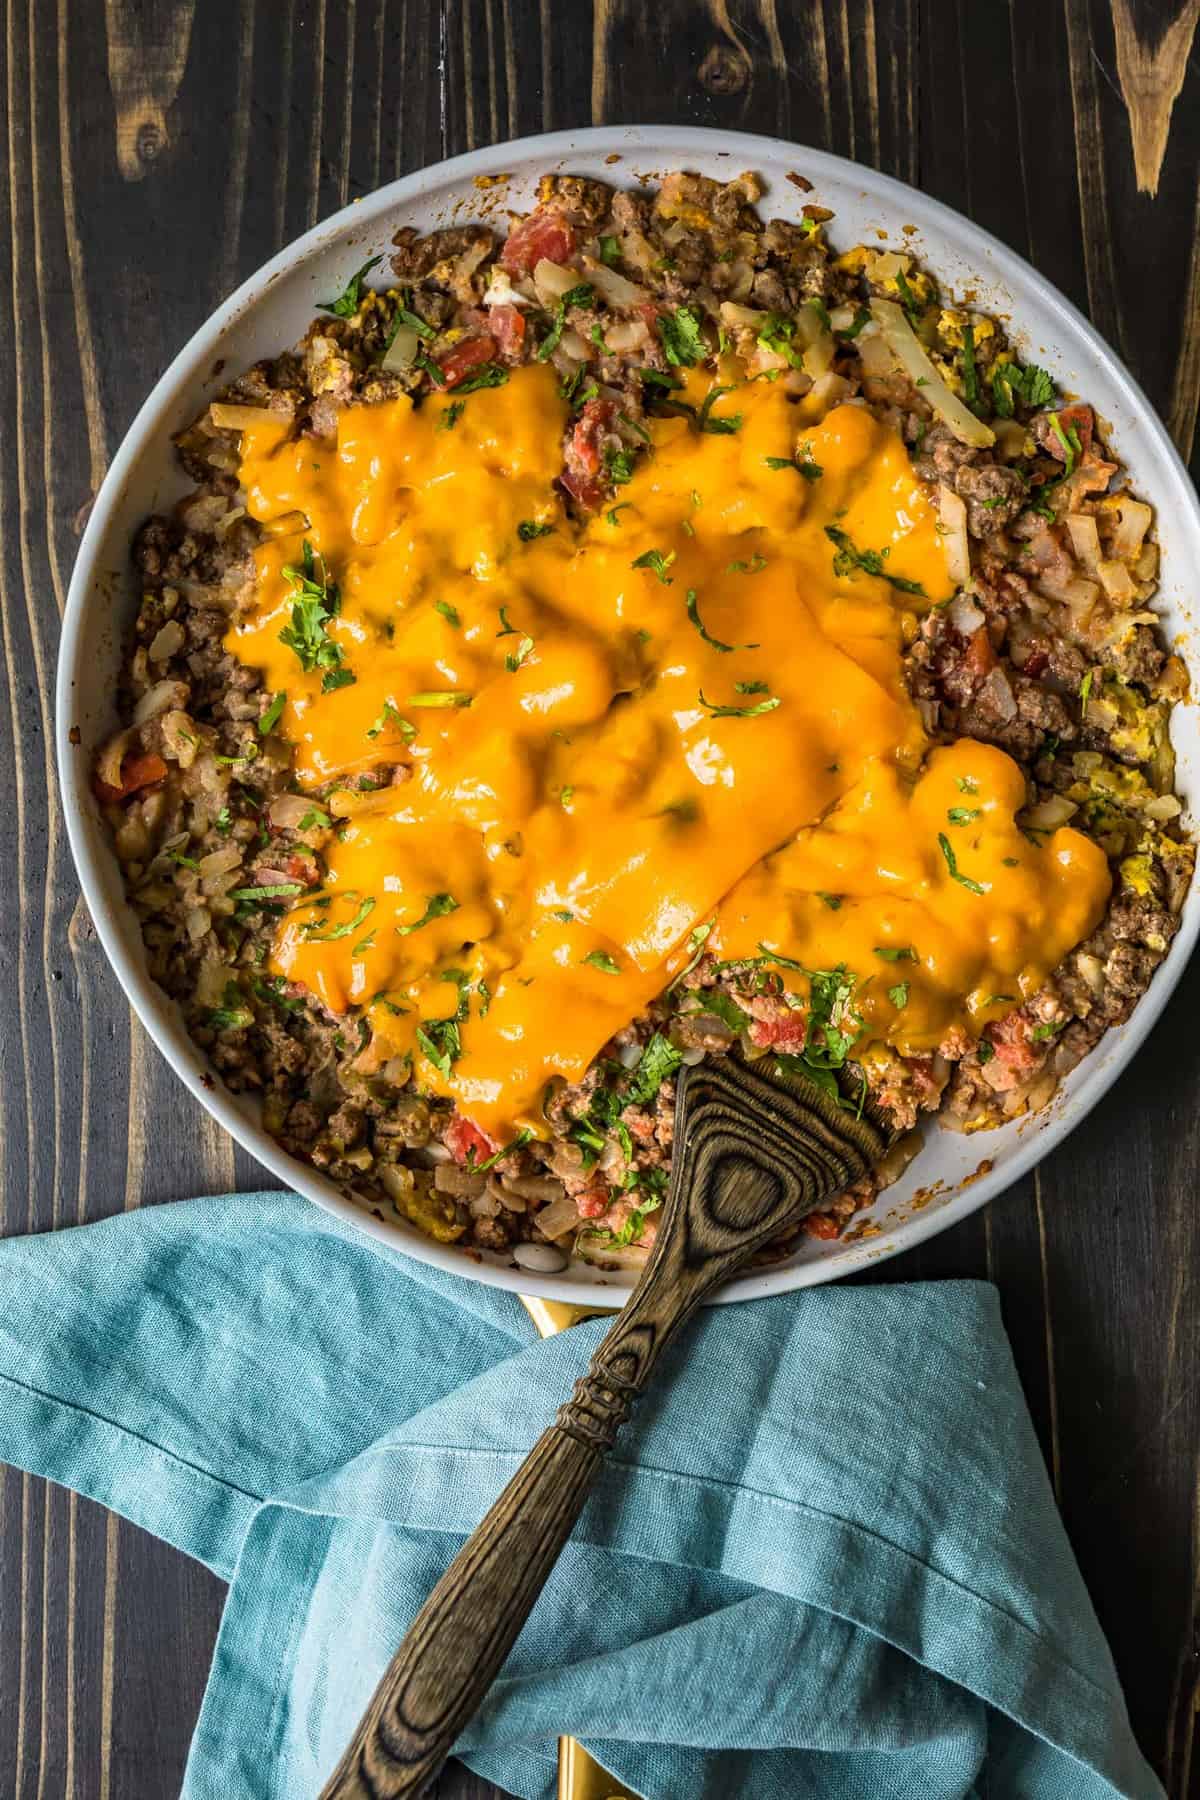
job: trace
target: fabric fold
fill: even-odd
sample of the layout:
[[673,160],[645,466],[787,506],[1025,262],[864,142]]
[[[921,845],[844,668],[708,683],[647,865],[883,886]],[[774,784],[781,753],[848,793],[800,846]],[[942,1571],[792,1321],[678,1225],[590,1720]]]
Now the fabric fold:
[[[459,1751],[474,1768],[531,1800],[552,1800],[557,1734],[577,1735],[626,1783],[646,1795],[967,1800],[972,1794],[1147,1799],[1162,1792],[1133,1742],[1113,1664],[1060,1523],[990,1285],[946,1283],[813,1290],[704,1314],[668,1358],[598,1483],[568,1547]],[[598,1319],[541,1343],[515,1297],[417,1264],[290,1194],[259,1194],[183,1202],[44,1237],[0,1243],[0,1457],[99,1499],[212,1567],[232,1584],[185,1780],[185,1800],[298,1800],[316,1794],[419,1603],[569,1392],[605,1327]]]

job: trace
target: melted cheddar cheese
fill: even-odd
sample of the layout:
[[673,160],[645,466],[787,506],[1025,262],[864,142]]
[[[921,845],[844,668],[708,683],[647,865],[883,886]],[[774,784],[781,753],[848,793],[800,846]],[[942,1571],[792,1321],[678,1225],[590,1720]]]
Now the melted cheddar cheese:
[[[578,1079],[610,1036],[658,995],[687,960],[696,927],[716,917],[706,945],[725,958],[778,952],[806,968],[846,965],[869,1042],[926,1051],[958,1024],[973,1032],[1028,994],[1101,917],[1110,881],[1102,852],[1069,829],[1036,846],[1016,829],[1024,778],[1003,752],[967,740],[932,752],[902,680],[901,649],[920,612],[951,594],[934,513],[899,438],[859,405],[843,404],[819,420],[766,381],[712,399],[708,418],[737,428],[700,431],[678,415],[647,422],[652,448],[612,505],[581,526],[568,519],[555,487],[568,413],[550,369],[532,365],[454,408],[444,395],[346,410],[333,448],[264,424],[244,432],[241,475],[251,516],[279,532],[260,545],[252,604],[228,633],[227,646],[285,698],[280,723],[301,789],[323,791],[341,827],[326,849],[321,888],[297,900],[280,924],[271,966],[340,1013],[359,1007],[372,1027],[361,1066],[411,1054],[420,1085],[447,1094],[497,1138],[540,1121],[546,1082]],[[329,691],[280,636],[292,620],[303,537],[340,586],[341,608],[324,626],[352,680]],[[384,765],[395,779],[365,792],[344,783]],[[712,378],[693,372],[683,398],[700,407]],[[880,558],[867,573],[845,547]]]

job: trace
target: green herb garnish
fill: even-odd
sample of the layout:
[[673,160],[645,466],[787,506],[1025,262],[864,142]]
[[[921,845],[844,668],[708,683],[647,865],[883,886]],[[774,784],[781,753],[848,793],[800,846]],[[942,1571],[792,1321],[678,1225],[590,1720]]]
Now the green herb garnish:
[[316,303],[319,310],[325,310],[340,318],[348,318],[354,316],[360,308],[364,278],[369,271],[382,261],[382,255],[376,255],[361,266],[352,276],[341,294],[333,302],[320,302]]
[[601,950],[593,950],[582,959],[584,963],[588,964],[609,975],[620,975],[620,967],[617,961],[608,953]]
[[547,361],[558,346],[565,328],[567,311],[573,307],[590,306],[594,299],[594,289],[589,283],[582,283],[571,289],[558,300],[553,321],[546,337],[538,349],[536,356],[537,361]]
[[428,924],[439,917],[446,916],[458,910],[460,903],[450,893],[442,892],[430,896],[424,913],[416,920],[406,925],[396,927],[396,935],[406,936]]
[[954,850],[944,833],[938,833],[939,847],[945,860],[950,877],[976,895],[984,895],[988,890],[986,886],[966,876],[959,870]]
[[652,572],[663,585],[670,585],[674,579],[666,573],[676,559],[676,552],[673,551],[665,555],[658,549],[650,549],[632,562],[631,566],[635,569],[646,569]]
[[275,693],[269,706],[259,719],[258,724],[259,734],[265,736],[270,733],[281,717],[287,697],[285,690]]
[[837,552],[833,561],[834,573],[839,576],[847,576],[858,570],[884,579],[898,591],[926,597],[922,584],[890,574],[885,566],[889,548],[880,551],[857,549],[848,533],[836,525],[825,525],[825,534],[836,547]]

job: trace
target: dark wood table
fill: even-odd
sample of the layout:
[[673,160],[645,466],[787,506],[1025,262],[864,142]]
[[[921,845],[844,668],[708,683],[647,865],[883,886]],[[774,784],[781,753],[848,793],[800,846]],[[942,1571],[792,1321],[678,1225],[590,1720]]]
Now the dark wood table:
[[[78,901],[51,765],[51,694],[61,607],[81,524],[108,462],[142,397],[183,342],[236,283],[312,223],[397,175],[480,143],[579,123],[675,121],[755,130],[830,149],[895,173],[967,213],[1031,259],[1085,309],[1134,371],[1190,457],[1200,396],[1200,66],[1191,59],[1199,0],[667,0],[465,0],[92,0],[10,0],[6,11],[7,177],[0,190],[12,237],[0,358],[0,616],[8,684],[0,719],[0,863],[0,1089],[4,1233],[42,1231],[189,1194],[259,1185],[259,1171],[188,1098],[135,1023]],[[995,1280],[1065,1520],[1125,1684],[1135,1731],[1173,1798],[1200,1791],[1200,1755],[1195,1756],[1200,1419],[1199,968],[1182,985],[1142,1057],[1068,1145],[996,1205],[887,1267],[883,1280],[982,1275]],[[0,1471],[0,1793],[12,1800],[164,1800],[176,1794],[224,1596],[209,1573],[97,1507],[14,1471]],[[496,1793],[461,1770],[447,1772],[442,1796]]]

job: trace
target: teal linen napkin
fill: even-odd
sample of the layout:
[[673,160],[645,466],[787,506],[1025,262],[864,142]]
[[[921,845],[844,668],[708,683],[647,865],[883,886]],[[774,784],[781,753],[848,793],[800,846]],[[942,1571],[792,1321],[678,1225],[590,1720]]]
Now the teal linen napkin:
[[[1133,1740],[1113,1665],[1057,1514],[990,1285],[947,1282],[864,1288],[830,1287],[705,1313],[658,1374],[484,1707],[457,1747],[467,1764],[528,1800],[552,1800],[557,1734],[571,1732],[630,1787],[654,1800],[1087,1800],[1162,1794]],[[94,1497],[206,1564],[232,1584],[183,1787],[185,1800],[313,1800],[420,1601],[572,1388],[605,1326],[596,1320],[542,1343],[514,1297],[416,1265],[289,1193],[183,1201],[66,1232],[0,1243],[0,1458]]]

